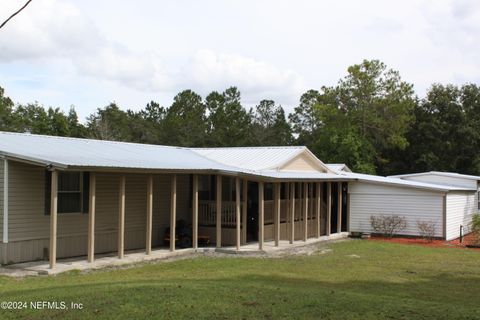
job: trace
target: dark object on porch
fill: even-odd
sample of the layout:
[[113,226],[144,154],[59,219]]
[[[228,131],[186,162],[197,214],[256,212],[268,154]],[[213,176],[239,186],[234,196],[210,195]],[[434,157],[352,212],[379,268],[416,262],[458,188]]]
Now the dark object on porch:
[[[181,219],[176,221],[175,240],[175,245],[181,248],[187,248],[192,247],[192,229],[191,225],[188,225],[185,220]],[[198,246],[206,246],[210,244],[210,240],[209,236],[203,235],[198,235]],[[166,246],[170,246],[170,227],[165,228],[164,245]]]

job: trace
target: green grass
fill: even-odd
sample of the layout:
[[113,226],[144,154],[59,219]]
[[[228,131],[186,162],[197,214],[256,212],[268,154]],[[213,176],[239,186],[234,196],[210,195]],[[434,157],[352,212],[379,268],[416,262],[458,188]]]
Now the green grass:
[[62,318],[81,319],[136,319],[140,318],[195,319],[209,318],[216,319],[286,318],[317,319],[480,319],[480,252],[445,248],[431,248],[360,240],[330,244],[330,253],[288,258],[202,258],[147,265],[129,269],[100,271],[87,274],[70,273],[52,277],[36,277],[21,279],[0,278],[0,301],[52,301],[81,302],[84,306],[84,310],[0,310],[0,319],[20,318],[35,319]]

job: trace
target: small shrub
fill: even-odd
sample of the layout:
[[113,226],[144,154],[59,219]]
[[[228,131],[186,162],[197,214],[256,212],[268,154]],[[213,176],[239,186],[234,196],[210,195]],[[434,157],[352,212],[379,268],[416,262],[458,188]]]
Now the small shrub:
[[435,236],[436,226],[435,222],[429,221],[417,221],[417,226],[419,233],[422,237],[422,238],[431,242],[434,238]]
[[480,214],[478,213],[477,213],[473,215],[471,225],[471,232],[473,233],[475,240],[476,243],[474,244],[479,245],[480,243]]
[[380,216],[371,216],[370,221],[372,228],[375,232],[380,233],[385,236],[391,237],[406,228],[407,224],[405,217],[402,217],[397,215],[387,216],[382,215]]

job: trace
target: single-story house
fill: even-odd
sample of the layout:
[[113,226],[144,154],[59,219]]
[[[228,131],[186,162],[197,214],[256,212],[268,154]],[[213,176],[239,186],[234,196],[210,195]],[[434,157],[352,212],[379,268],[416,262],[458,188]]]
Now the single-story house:
[[[312,238],[346,235],[351,231],[370,232],[369,216],[380,214],[398,214],[404,216],[412,223],[420,219],[434,219],[438,225],[437,236],[448,240],[459,235],[454,231],[468,224],[469,217],[477,210],[478,194],[478,176],[474,183],[455,184],[442,180],[421,181],[412,177],[383,177],[354,173],[344,164],[325,164],[305,147],[187,148],[0,132],[0,264],[47,259],[53,269],[58,258],[85,256],[92,263],[97,253],[117,252],[120,259],[126,250],[142,249],[149,255],[153,248],[166,246],[173,252],[179,247],[195,248],[209,242],[217,247],[232,246],[238,251],[247,243],[255,242],[262,251],[265,241],[271,241],[276,245],[283,240],[291,243]],[[419,235],[413,224],[404,234]]]

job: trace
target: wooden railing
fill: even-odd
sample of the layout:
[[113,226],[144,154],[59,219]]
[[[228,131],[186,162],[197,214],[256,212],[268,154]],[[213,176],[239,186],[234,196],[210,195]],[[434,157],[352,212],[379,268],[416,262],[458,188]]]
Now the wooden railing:
[[[216,201],[199,201],[199,211],[198,224],[204,226],[216,226]],[[222,226],[229,227],[236,227],[236,205],[235,201],[222,201]],[[274,224],[274,205],[273,200],[266,200],[264,203],[264,220],[265,224]],[[303,203],[301,199],[296,199],[295,204],[295,219],[296,221],[300,220],[303,215]],[[291,219],[287,215],[287,207],[286,200],[281,200],[281,221],[284,222]],[[309,204],[309,212],[308,219],[315,219],[315,214],[311,207],[315,204],[314,203],[312,200]],[[323,214],[326,214],[326,204],[322,201],[322,210]],[[241,204],[241,214],[243,214],[243,201]]]

